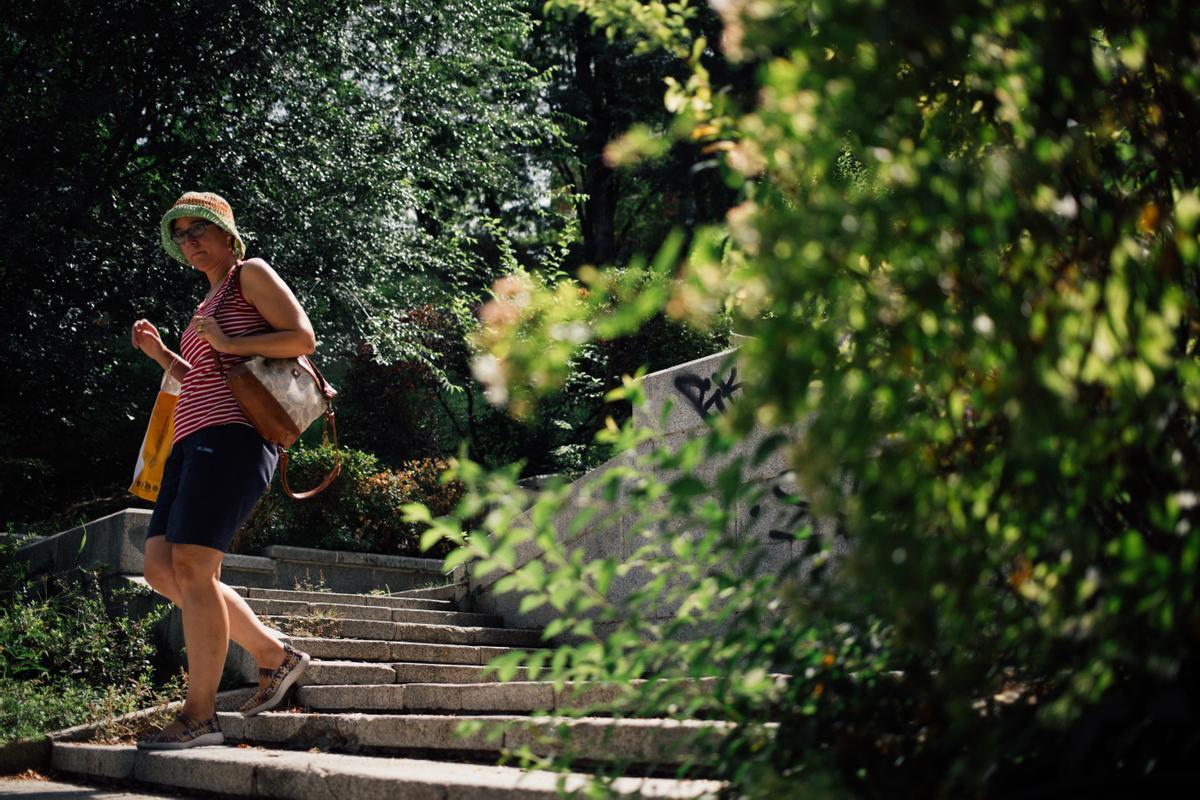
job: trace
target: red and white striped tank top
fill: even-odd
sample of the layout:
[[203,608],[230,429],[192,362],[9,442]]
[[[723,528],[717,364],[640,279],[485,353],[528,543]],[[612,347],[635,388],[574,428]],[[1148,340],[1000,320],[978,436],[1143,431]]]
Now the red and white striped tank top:
[[[173,445],[192,433],[203,428],[233,423],[252,426],[218,371],[212,348],[199,337],[189,322],[180,339],[180,355],[192,366],[182,380],[179,400],[175,408]],[[242,267],[239,263],[226,277],[211,298],[198,306],[194,315],[214,316],[225,335],[233,337],[262,334],[273,330],[258,311],[242,294],[239,276]],[[232,366],[249,360],[249,356],[221,354],[222,362],[227,370]],[[227,290],[229,295],[221,302]]]

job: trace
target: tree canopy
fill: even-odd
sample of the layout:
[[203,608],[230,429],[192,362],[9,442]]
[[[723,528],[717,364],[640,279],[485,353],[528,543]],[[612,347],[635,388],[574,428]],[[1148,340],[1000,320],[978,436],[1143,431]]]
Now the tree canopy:
[[521,54],[532,23],[521,4],[505,0],[453,0],[430,7],[398,2],[136,2],[90,3],[64,1],[16,4],[0,22],[0,137],[0,219],[9,241],[0,260],[0,277],[10,289],[0,297],[0,358],[10,385],[0,418],[6,513],[15,513],[39,484],[74,498],[124,479],[125,466],[110,455],[136,446],[155,378],[149,363],[130,355],[127,326],[138,317],[152,318],[168,337],[176,336],[198,296],[196,280],[161,252],[156,225],[163,211],[186,189],[216,190],[232,202],[252,255],[264,256],[288,280],[319,327],[322,354],[342,353],[364,340],[391,358],[405,350],[396,316],[404,307],[486,288],[497,267],[489,256],[483,222],[494,218],[504,229],[536,237],[548,192],[531,175],[538,157],[556,145],[556,112],[537,100],[545,81]]

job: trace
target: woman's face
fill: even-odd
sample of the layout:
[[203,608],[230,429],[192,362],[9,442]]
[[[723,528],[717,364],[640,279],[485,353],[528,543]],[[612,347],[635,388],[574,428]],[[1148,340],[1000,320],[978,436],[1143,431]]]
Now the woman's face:
[[172,221],[173,232],[179,235],[187,232],[179,246],[192,267],[207,272],[212,269],[227,266],[232,256],[232,236],[218,226],[200,218],[190,217],[181,217]]

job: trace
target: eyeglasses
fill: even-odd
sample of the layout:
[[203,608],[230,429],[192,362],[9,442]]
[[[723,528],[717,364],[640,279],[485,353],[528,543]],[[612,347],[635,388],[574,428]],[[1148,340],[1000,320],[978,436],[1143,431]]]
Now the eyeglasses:
[[206,228],[213,223],[201,220],[194,223],[185,230],[181,232],[174,232],[169,236],[173,242],[178,245],[182,245],[185,239],[198,240],[203,234]]

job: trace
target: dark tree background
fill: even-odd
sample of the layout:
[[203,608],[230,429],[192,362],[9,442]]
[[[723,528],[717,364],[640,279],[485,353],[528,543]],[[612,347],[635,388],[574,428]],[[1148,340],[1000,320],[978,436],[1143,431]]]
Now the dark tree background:
[[[713,170],[687,168],[700,154],[683,148],[637,175],[619,177],[602,163],[602,147],[633,120],[663,118],[661,65],[570,20],[547,18],[520,0],[445,0],[434,5],[353,0],[191,2],[24,0],[0,4],[0,224],[7,237],[0,259],[0,361],[9,387],[0,408],[0,523],[43,518],[76,502],[109,496],[120,507],[159,377],[156,366],[129,347],[128,327],[139,316],[154,320],[170,344],[192,311],[203,282],[161,251],[156,225],[163,211],[186,189],[214,190],[231,201],[252,255],[265,257],[288,281],[318,327],[323,368],[341,386],[353,359],[368,351],[377,367],[435,367],[405,404],[433,392],[425,426],[440,437],[392,454],[396,459],[453,447],[464,437],[494,460],[527,458],[533,471],[557,468],[549,450],[590,439],[602,393],[620,374],[601,364],[568,419],[591,426],[549,435],[488,409],[461,356],[451,363],[431,351],[410,323],[414,309],[430,305],[450,319],[478,306],[504,267],[499,254],[506,245],[533,268],[576,214],[581,232],[564,265],[611,261],[653,248],[669,228],[721,214],[726,191]],[[374,442],[390,418],[359,415],[351,402],[343,410],[343,428],[360,447]]]

